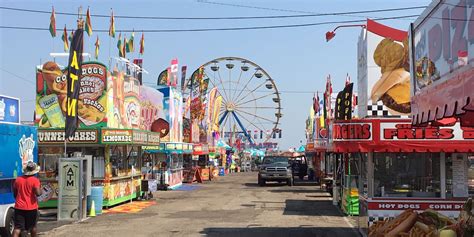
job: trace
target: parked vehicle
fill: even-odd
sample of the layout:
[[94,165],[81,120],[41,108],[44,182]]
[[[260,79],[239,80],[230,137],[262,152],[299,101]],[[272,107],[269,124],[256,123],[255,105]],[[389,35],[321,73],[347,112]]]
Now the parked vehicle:
[[266,183],[268,181],[287,182],[288,186],[293,186],[293,179],[292,172],[289,161],[289,157],[279,156],[265,156],[262,164],[259,168],[258,179],[258,184],[263,187]]
[[292,170],[292,173],[294,177],[298,176],[300,180],[303,180],[304,178],[308,173],[308,164],[307,160],[305,156],[296,156],[298,157],[294,157],[290,158],[290,162]]
[[14,180],[18,177],[22,175],[22,165],[27,163],[29,161],[37,162],[37,128],[33,126],[29,126],[14,124],[0,124],[0,152],[1,156],[0,161],[0,236],[11,237],[14,228],[13,213],[13,209],[15,201],[12,189]]

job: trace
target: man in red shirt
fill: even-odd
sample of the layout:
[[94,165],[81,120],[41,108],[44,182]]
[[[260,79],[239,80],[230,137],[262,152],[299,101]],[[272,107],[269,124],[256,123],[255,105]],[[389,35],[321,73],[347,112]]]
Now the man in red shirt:
[[15,210],[14,218],[15,228],[13,233],[13,237],[19,237],[22,231],[30,231],[31,236],[33,237],[37,236],[37,231],[36,227],[39,216],[38,209],[38,205],[37,196],[41,195],[40,180],[33,175],[38,173],[40,168],[35,162],[29,161],[23,171],[23,176],[18,177],[15,181],[13,188],[14,194],[16,201],[14,206]]

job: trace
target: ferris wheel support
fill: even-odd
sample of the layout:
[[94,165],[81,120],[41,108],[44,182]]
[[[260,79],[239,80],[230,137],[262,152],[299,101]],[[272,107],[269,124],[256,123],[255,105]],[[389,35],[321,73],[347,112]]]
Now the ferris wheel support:
[[247,131],[236,114],[233,111],[231,112],[239,126],[242,130],[244,134],[247,138],[252,146],[253,144],[254,146],[254,143],[251,137],[247,132]]

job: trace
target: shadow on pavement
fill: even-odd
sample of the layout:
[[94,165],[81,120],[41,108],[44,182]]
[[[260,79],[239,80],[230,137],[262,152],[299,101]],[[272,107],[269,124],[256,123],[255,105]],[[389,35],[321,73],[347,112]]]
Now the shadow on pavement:
[[294,182],[294,186],[320,186],[320,184],[314,181],[308,181],[306,180],[302,181],[295,179]]
[[214,237],[219,237],[223,236],[228,237],[252,237],[256,236],[261,237],[305,237],[309,236],[314,237],[345,237],[358,236],[354,229],[347,227],[346,228],[342,227],[252,227],[248,228],[206,228],[200,232],[203,236]]
[[327,192],[317,189],[299,189],[296,187],[290,187],[287,189],[269,190],[269,192],[282,193],[327,193]]
[[333,204],[331,200],[297,200],[287,199],[285,202],[285,207],[283,211],[283,215],[294,215],[315,216],[343,216]]
[[[276,187],[287,186],[286,182],[279,183],[277,182],[267,182],[264,187]],[[243,185],[247,187],[261,187],[256,183],[244,183]]]

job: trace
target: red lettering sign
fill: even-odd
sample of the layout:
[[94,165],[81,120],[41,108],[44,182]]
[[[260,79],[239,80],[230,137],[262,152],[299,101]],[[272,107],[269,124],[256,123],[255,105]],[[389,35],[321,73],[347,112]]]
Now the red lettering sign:
[[369,124],[335,124],[333,127],[333,135],[334,139],[339,140],[366,140],[371,138],[371,125]]

